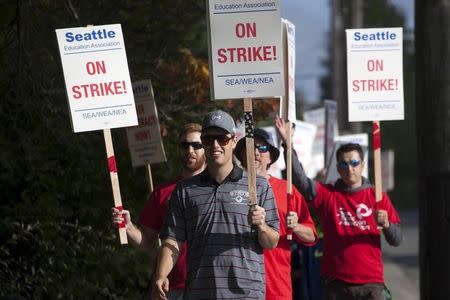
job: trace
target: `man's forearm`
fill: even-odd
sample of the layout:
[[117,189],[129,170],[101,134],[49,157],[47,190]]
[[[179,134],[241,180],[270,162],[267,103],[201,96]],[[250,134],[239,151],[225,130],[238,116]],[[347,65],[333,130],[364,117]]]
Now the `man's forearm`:
[[279,239],[279,233],[271,227],[266,224],[259,227],[258,228],[258,240],[260,244],[263,248],[271,249],[276,247]]
[[181,247],[181,243],[178,242],[170,238],[167,238],[162,241],[162,244],[160,250],[158,254],[156,270],[155,275],[155,279],[157,280],[161,278],[166,278],[172,269],[176,262],[178,258]]
[[293,230],[294,234],[302,241],[307,243],[311,243],[315,242],[316,238],[312,229],[311,228],[299,223],[293,228]]
[[127,225],[126,230],[127,235],[132,245],[139,249],[144,250],[149,250],[153,248],[155,244],[157,237],[157,232],[147,227],[143,226],[139,228],[131,222]]

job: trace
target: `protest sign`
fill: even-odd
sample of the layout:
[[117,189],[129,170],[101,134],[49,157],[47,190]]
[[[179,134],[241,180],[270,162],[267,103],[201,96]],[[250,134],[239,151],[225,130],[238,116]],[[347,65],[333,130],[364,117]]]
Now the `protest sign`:
[[[133,94],[126,56],[121,24],[108,25],[93,26],[59,29],[55,29],[56,33],[64,75],[71,116],[73,132],[78,132],[98,130],[103,129],[108,165],[110,176],[115,207],[122,212],[122,203],[116,161],[110,128],[133,126],[138,124]],[[125,220],[118,227],[120,242],[127,245],[127,237],[125,225]]]
[[402,43],[403,41],[402,28],[370,28],[368,29],[347,29],[347,64],[348,86],[348,103],[349,121],[400,120],[404,119],[403,74],[403,66],[402,62],[403,48]]
[[403,77],[403,39],[402,28],[371,28],[369,29],[346,29],[347,41],[347,64],[349,121],[373,121],[373,142],[376,200],[380,202],[382,197],[381,160],[381,137],[380,120],[404,120]]
[[210,68],[211,74],[211,94],[213,99],[228,99],[237,98],[283,96],[284,92],[283,53],[281,41],[280,1],[249,0],[241,2],[218,0],[208,0],[207,5]]
[[73,131],[80,132],[122,127],[133,126],[138,124],[130,78],[121,26],[120,24],[56,29],[56,33],[61,57],[71,116]]
[[135,97],[136,107],[139,125],[134,127],[130,127],[126,130],[131,159],[133,167],[142,166],[149,164],[163,162],[167,161],[160,133],[160,129],[157,111],[153,93],[152,85],[150,80],[141,80],[143,81],[133,82],[133,92]]

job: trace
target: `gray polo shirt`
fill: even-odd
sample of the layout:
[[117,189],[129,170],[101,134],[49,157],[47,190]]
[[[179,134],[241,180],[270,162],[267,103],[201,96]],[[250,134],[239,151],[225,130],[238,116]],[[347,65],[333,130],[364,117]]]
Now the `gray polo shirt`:
[[[186,261],[188,274],[186,284],[185,299],[265,299],[265,278],[263,260],[263,250],[258,241],[257,230],[251,228],[248,224],[248,174],[236,166],[223,183],[219,184],[209,176],[207,170],[198,175],[179,182],[171,197],[165,223],[159,236],[163,239],[169,237],[181,241],[187,241],[187,256]],[[266,212],[266,223],[279,232],[279,219],[273,193],[268,182],[265,178],[257,176],[256,180],[258,205],[264,207]]]

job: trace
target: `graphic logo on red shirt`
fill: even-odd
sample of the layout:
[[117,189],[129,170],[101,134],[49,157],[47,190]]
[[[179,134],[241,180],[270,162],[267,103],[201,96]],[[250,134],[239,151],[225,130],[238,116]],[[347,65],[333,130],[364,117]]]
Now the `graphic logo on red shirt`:
[[368,207],[365,204],[361,203],[356,206],[356,217],[350,212],[345,208],[341,207],[338,209],[338,213],[337,216],[341,218],[340,219],[339,225],[348,226],[354,226],[359,228],[362,230],[370,230],[371,227],[364,218],[368,217],[368,216],[372,215],[372,209]]

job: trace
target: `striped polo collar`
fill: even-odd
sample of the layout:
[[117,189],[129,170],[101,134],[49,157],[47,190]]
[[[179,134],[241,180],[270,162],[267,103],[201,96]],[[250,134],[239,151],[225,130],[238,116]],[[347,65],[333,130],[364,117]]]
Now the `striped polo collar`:
[[[237,181],[241,179],[243,175],[243,169],[235,165],[233,165],[233,168],[229,175],[226,178],[224,182],[231,181]],[[200,176],[202,181],[206,182],[210,181],[215,183],[215,181],[209,174],[207,168],[200,174]]]

